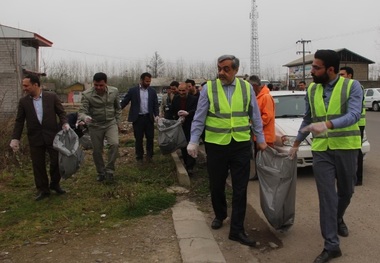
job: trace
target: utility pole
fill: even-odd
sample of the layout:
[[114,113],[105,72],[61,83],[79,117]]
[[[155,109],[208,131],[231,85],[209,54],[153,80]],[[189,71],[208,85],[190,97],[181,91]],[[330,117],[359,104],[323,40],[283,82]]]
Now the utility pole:
[[309,43],[312,41],[310,40],[305,40],[301,39],[296,42],[296,44],[301,43],[303,47],[303,49],[301,53],[301,51],[297,51],[296,54],[300,54],[302,53],[303,57],[303,81],[305,81],[305,53],[310,53],[308,54],[312,53],[309,51],[305,51],[305,43]]

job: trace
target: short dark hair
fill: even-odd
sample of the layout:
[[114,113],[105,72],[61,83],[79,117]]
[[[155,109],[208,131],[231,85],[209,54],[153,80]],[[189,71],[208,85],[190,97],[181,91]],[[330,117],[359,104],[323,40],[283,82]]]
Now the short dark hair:
[[234,69],[238,69],[240,64],[240,62],[238,58],[237,58],[233,55],[223,55],[218,58],[217,62],[220,63],[226,60],[232,60],[232,68]]
[[36,85],[40,86],[40,80],[38,76],[39,75],[33,74],[28,74],[23,77],[29,79],[30,79],[30,83],[34,85],[34,84],[38,84]]
[[268,89],[272,91],[273,89],[273,84],[272,83],[268,83],[267,85]]
[[185,83],[191,83],[192,86],[195,86],[195,81],[191,79],[186,79]]
[[336,51],[332,50],[319,50],[314,54],[314,58],[322,60],[326,69],[330,67],[334,67],[334,73],[338,74],[339,70],[340,58],[338,53]]
[[344,70],[348,73],[346,74],[351,74],[352,78],[354,77],[354,72],[353,68],[346,66],[345,67],[341,67],[340,70]]
[[259,84],[257,85],[261,86],[261,82],[260,78],[256,75],[252,75],[250,76],[248,81],[252,84],[253,82]]
[[178,89],[179,85],[179,82],[177,81],[172,81],[170,84],[170,86],[176,86]]
[[152,78],[152,75],[150,73],[146,72],[145,72],[141,74],[140,79],[140,80],[144,80],[146,77],[151,78]]
[[103,80],[104,80],[105,83],[107,83],[107,76],[106,74],[102,72],[97,72],[99,73],[95,73],[93,77],[93,81],[99,82]]
[[301,84],[301,83],[306,85],[306,82],[302,80],[303,81],[299,81],[299,84]]

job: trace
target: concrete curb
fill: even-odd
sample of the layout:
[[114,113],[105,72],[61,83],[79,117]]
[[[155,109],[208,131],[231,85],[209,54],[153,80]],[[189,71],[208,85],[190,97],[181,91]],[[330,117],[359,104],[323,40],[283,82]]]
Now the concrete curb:
[[191,186],[190,185],[190,179],[187,172],[180,159],[177,153],[178,152],[173,152],[171,155],[176,165],[177,175],[179,185],[187,187]]
[[199,211],[194,203],[187,200],[185,200],[176,204],[172,209],[173,214],[172,215],[175,229],[179,243],[180,250],[183,262],[186,263],[204,263],[208,262],[225,263],[226,261],[214,237],[206,223],[203,213]]
[[[227,263],[211,231],[206,222],[206,220],[202,212],[198,210],[196,204],[188,200],[184,200],[176,204],[172,209],[172,215],[174,226],[179,244],[181,256],[184,263]],[[188,174],[179,157],[176,151],[171,154],[176,165],[178,180],[180,186],[189,187],[191,183]],[[199,155],[205,155],[204,149],[200,149]]]

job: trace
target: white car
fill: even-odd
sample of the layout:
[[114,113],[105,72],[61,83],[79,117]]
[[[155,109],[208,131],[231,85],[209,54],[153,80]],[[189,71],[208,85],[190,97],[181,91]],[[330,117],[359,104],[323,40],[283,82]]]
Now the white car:
[[[286,91],[271,91],[275,104],[275,109],[276,113],[275,122],[276,138],[275,147],[278,152],[288,153],[295,140],[305,112],[305,99],[306,91],[292,91],[288,90]],[[305,140],[301,143],[297,154],[298,158],[297,163],[297,167],[304,167],[311,166],[313,157],[311,151],[312,136],[310,133]],[[364,155],[370,151],[370,145],[364,132],[362,151]]]
[[376,111],[380,111],[380,88],[369,88],[364,90],[364,103],[366,108],[370,110]]

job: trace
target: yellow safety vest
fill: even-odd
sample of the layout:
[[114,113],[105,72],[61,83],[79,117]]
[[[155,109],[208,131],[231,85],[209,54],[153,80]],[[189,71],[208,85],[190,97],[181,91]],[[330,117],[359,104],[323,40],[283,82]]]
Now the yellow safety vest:
[[365,126],[366,124],[366,116],[365,118],[366,112],[365,105],[364,92],[364,88],[362,85],[363,95],[363,101],[362,110],[361,117],[358,123],[358,126]]
[[210,102],[210,106],[207,115],[205,123],[205,141],[211,143],[222,145],[226,145],[230,143],[232,138],[238,142],[250,140],[250,126],[248,109],[250,104],[251,94],[250,86],[248,82],[235,78],[235,89],[231,98],[231,106],[229,103],[226,95],[223,89],[221,81],[217,79],[214,81],[207,81],[207,87],[208,97]]
[[[353,80],[347,79],[340,77],[335,86],[332,92],[330,100],[328,105],[327,112],[325,106],[323,98],[323,88],[321,84],[312,83],[309,87],[308,92],[308,96],[310,104],[312,123],[331,120],[338,118],[346,114],[348,106],[348,100]],[[324,151],[328,149],[335,150],[341,149],[342,150],[357,149],[361,149],[361,142],[360,131],[357,123],[344,128],[327,129],[329,130],[324,134],[319,135],[313,138],[312,147],[312,151]]]

